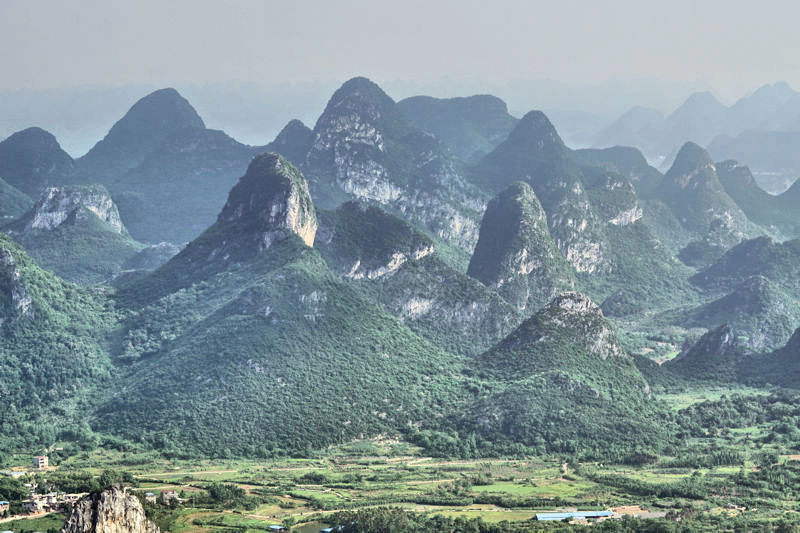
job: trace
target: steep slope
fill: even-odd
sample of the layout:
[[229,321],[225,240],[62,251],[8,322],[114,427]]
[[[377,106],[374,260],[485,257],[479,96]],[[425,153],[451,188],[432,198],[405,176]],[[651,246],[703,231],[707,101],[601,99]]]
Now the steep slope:
[[665,119],[663,131],[659,133],[658,143],[666,153],[680,146],[689,139],[701,145],[707,145],[719,131],[723,131],[723,125],[726,119],[727,108],[713,95],[709,92],[697,92],[689,96],[686,101]]
[[313,131],[300,121],[295,119],[290,121],[279,133],[273,141],[264,148],[265,151],[279,153],[296,166],[302,165],[313,141]]
[[0,363],[0,396],[5,407],[0,412],[0,447],[7,451],[23,447],[49,445],[62,433],[78,440],[87,437],[86,412],[90,399],[96,398],[109,382],[111,365],[103,344],[103,337],[113,324],[113,317],[102,294],[77,287],[61,280],[51,273],[43,270],[15,243],[7,236],[0,234]]
[[515,309],[493,291],[444,263],[435,252],[431,239],[401,220],[374,207],[348,201],[335,210],[320,212],[320,225],[315,245],[331,269],[403,321],[410,329],[452,352],[473,355],[484,351],[509,333],[522,319]]
[[[605,147],[617,144],[637,146],[652,160],[661,159],[675,152],[685,141],[690,140],[705,146],[714,139],[723,136],[730,138],[749,131],[769,132],[782,131],[798,131],[800,111],[800,96],[784,82],[761,87],[753,93],[743,97],[730,107],[723,105],[709,92],[694,93],[667,117],[663,118],[659,112],[644,108],[632,108],[599,133],[594,139],[593,147]],[[754,164],[753,160],[745,157],[743,153],[719,154],[712,149],[715,159],[736,159]]]
[[37,198],[46,186],[62,184],[66,178],[72,173],[74,164],[72,159],[67,153],[63,151],[53,135],[40,128],[32,127],[13,134],[0,143],[0,177],[10,185],[32,198]]
[[687,264],[698,265],[706,264],[722,254],[725,249],[738,243],[755,232],[747,217],[726,192],[719,180],[716,169],[708,153],[696,144],[688,142],[680,150],[673,164],[667,173],[657,194],[659,199],[669,206],[683,227],[694,236],[694,242],[682,252],[681,257]]
[[0,224],[10,221],[18,217],[28,210],[33,204],[33,200],[27,195],[23,193],[0,178]]
[[741,345],[753,351],[762,352],[782,347],[792,334],[800,325],[800,302],[795,298],[788,295],[775,284],[762,276],[754,276],[747,279],[727,295],[694,309],[688,313],[681,314],[679,323],[684,326],[714,328],[722,324],[726,324],[733,328],[741,338]]
[[476,95],[468,97],[460,97],[443,99],[424,96],[416,96],[399,101],[397,105],[400,111],[418,127],[433,134],[446,144],[455,155],[466,162],[474,162],[487,154],[505,139],[517,123],[517,119],[509,114],[506,103],[499,98],[489,95]]
[[147,518],[145,511],[137,497],[133,494],[116,487],[112,487],[101,492],[90,494],[79,500],[71,510],[59,533],[102,533],[106,532],[123,533],[160,533],[158,526]]
[[467,417],[466,423],[485,433],[496,432],[528,445],[546,441],[554,449],[578,446],[592,451],[600,440],[626,447],[635,447],[652,441],[658,433],[656,409],[649,397],[649,387],[629,356],[625,354],[610,325],[596,306],[586,297],[577,293],[568,293],[558,297],[522,325],[494,348],[474,360],[474,372],[488,380],[489,391],[476,400]]
[[4,230],[20,243],[33,258],[43,267],[53,271],[66,280],[84,284],[107,281],[122,270],[122,266],[145,246],[131,238],[121,221],[120,215],[107,190],[102,185],[53,187],[45,189],[36,204],[23,216],[6,226]]
[[725,161],[716,165],[719,179],[725,190],[740,207],[749,219],[763,227],[778,237],[793,238],[800,236],[800,212],[797,208],[798,204],[787,200],[791,194],[783,197],[770,195],[758,185],[749,168],[739,164],[735,161]]
[[189,103],[173,89],[163,89],[141,98],[111,129],[104,139],[77,161],[73,180],[77,183],[102,183],[109,189],[132,236],[141,241],[151,243],[166,241],[182,244],[197,236],[213,222],[228,192],[245,169],[251,158],[259,150],[241,144],[220,131],[208,129]]
[[641,203],[631,181],[617,172],[601,167],[582,167],[582,179],[596,218],[603,226],[606,254],[606,267],[602,272],[594,274],[579,273],[580,288],[599,301],[603,301],[603,309],[608,315],[619,316],[638,314],[643,311],[671,306],[690,298],[692,290],[688,282],[690,271],[676,259],[672,252],[657,239],[650,220],[644,218],[644,209],[648,205]]
[[[316,219],[303,176],[286,160],[272,153],[257,157],[231,193],[216,223],[158,271],[120,290],[119,302],[133,312],[125,327],[119,357],[131,364],[118,390],[98,412],[99,424],[132,439],[157,440],[178,448],[215,453],[226,451],[251,453],[273,447],[296,450],[404,428],[409,424],[435,420],[451,403],[460,364],[457,359],[411,332],[401,321],[382,310],[331,272],[311,245],[315,241]],[[232,419],[240,431],[230,432]]]
[[795,181],[800,173],[800,156],[798,150],[800,146],[800,122],[793,131],[779,131],[747,130],[735,136],[723,135],[717,137],[708,145],[708,150],[718,160],[734,160],[746,162],[753,170],[760,185],[773,194],[779,194]]
[[146,242],[166,241],[181,244],[200,234],[215,218],[227,193],[257,150],[241,144],[218,130],[182,130],[167,139],[135,168],[108,185],[118,204],[124,221],[134,237]]
[[480,161],[470,172],[471,180],[493,195],[516,181],[526,182],[532,187],[548,215],[548,225],[558,247],[569,263],[579,272],[594,272],[605,268],[605,253],[602,232],[582,183],[580,170],[553,126],[544,114],[538,111],[532,111],[523,117],[505,141]]
[[665,118],[662,113],[657,110],[639,106],[635,106],[624,113],[608,126],[597,133],[592,145],[598,148],[614,146],[637,146],[649,153],[658,153],[659,147],[654,144],[654,138],[659,130],[664,124]]
[[732,105],[727,111],[723,128],[725,132],[734,135],[770,121],[774,117],[785,112],[785,106],[798,95],[787,83],[782,82],[763,85],[751,94],[742,98]]
[[664,364],[665,368],[687,378],[717,381],[736,381],[739,377],[739,366],[746,356],[747,350],[741,345],[737,333],[726,323],[704,334],[696,343],[687,346],[673,359]]
[[649,198],[660,185],[663,178],[660,172],[649,164],[639,149],[628,146],[615,146],[604,149],[581,149],[573,151],[573,155],[581,165],[600,166],[607,170],[616,172],[627,178],[634,185],[639,198]]
[[393,100],[376,85],[365,78],[355,78],[348,81],[334,93],[314,129],[314,138],[302,170],[309,177],[312,196],[319,207],[332,208],[351,198],[375,203],[413,224],[444,243],[456,247],[463,258],[468,257],[477,241],[479,218],[484,206],[484,197],[463,179],[447,149],[433,136],[415,127],[399,110]]
[[795,240],[777,243],[768,237],[759,237],[741,243],[730,250],[714,263],[693,277],[692,282],[703,289],[717,294],[724,293],[754,276],[762,276],[777,285],[794,298],[800,297],[800,240]]
[[575,279],[572,269],[562,256],[549,233],[546,214],[530,186],[521,182],[509,186],[490,201],[482,221],[479,240],[469,265],[467,273],[487,286],[495,289],[508,301],[522,311],[533,311],[550,301],[557,293],[575,289]]
[[772,352],[765,351],[754,353],[743,346],[737,332],[725,325],[706,334],[695,344],[687,348],[675,359],[665,364],[668,369],[692,379],[712,381],[738,382],[758,386],[770,385],[795,389],[800,389],[800,365],[798,361],[800,354],[800,328],[795,332],[784,346]]
[[141,164],[148,155],[160,147],[161,143],[181,130],[200,130],[205,128],[203,121],[185,98],[171,87],[153,92],[136,102],[131,108],[89,152],[78,160],[78,169],[83,179],[92,182],[104,182],[103,178],[109,176],[119,176]]
[[796,389],[800,389],[800,338],[800,329],[798,329],[784,346],[771,353],[760,355],[754,355],[746,358],[740,366],[739,374],[742,380],[750,383],[769,384]]

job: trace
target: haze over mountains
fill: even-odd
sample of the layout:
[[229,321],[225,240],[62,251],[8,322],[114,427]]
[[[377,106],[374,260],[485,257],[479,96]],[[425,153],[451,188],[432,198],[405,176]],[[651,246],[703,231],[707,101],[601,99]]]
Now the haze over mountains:
[[[546,114],[535,109],[515,118],[501,99],[486,95],[452,98],[414,97],[397,102],[369,78],[350,78],[335,91],[313,126],[291,119],[271,143],[252,147],[208,127],[189,101],[172,88],[144,95],[85,156],[73,160],[44,129],[25,129],[0,143],[0,199],[4,219],[0,271],[3,306],[1,356],[11,389],[3,393],[16,408],[0,415],[9,448],[46,442],[65,432],[80,440],[96,433],[171,452],[260,455],[328,445],[380,434],[398,434],[434,449],[455,438],[471,450],[500,453],[517,448],[627,450],[677,442],[668,409],[651,392],[665,381],[713,374],[718,358],[735,352],[738,370],[725,376],[732,381],[800,387],[793,370],[777,378],[774,365],[794,365],[800,304],[797,273],[800,220],[793,187],[779,197],[766,194],[744,162],[716,161],[702,145],[683,138],[669,169],[662,175],[635,146],[574,150],[565,143]],[[740,127],[789,91],[778,85],[729,110],[697,96],[670,123],[706,127],[711,110]],[[44,414],[22,404],[32,393],[46,406],[64,405]],[[673,351],[683,354],[663,369],[646,359]],[[23,371],[33,364],[43,369],[34,376]],[[231,419],[244,430],[232,434]]]
[[710,91],[691,94],[682,105],[666,116],[654,109],[633,107],[596,135],[591,142],[596,146],[628,145],[639,147],[650,160],[669,164],[680,146],[688,140],[707,147],[716,160],[734,159],[747,162],[754,170],[763,186],[773,193],[782,192],[798,178],[800,167],[791,155],[796,152],[797,133],[800,129],[800,95],[785,82],[763,86],[729,106],[723,105]]

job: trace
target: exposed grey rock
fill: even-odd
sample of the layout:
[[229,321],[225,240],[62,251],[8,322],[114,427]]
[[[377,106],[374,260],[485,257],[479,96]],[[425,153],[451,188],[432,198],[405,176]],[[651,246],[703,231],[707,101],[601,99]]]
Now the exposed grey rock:
[[51,230],[56,228],[82,208],[86,209],[108,224],[118,233],[122,234],[127,233],[125,229],[116,206],[107,190],[101,185],[91,185],[87,186],[76,186],[50,187],[44,190],[41,196],[27,216],[25,231],[34,229]]
[[283,157],[273,153],[267,153],[254,158],[245,175],[231,191],[227,202],[219,216],[218,223],[238,224],[243,223],[252,227],[258,234],[258,246],[260,250],[267,250],[273,243],[286,238],[290,233],[298,234],[308,246],[313,246],[318,224],[316,215],[305,179],[301,173]]
[[137,498],[121,489],[113,487],[102,492],[91,494],[81,499],[74,507],[61,528],[61,533],[160,533],[158,526],[148,519],[141,504]]
[[[22,282],[22,276],[11,251],[4,247],[0,249],[0,264],[3,268],[0,271],[0,276],[6,278],[3,284],[7,286],[9,293],[11,304],[11,310],[15,316],[27,316],[32,317],[33,313],[30,308],[32,303],[32,299]],[[13,317],[4,316],[0,318],[0,324]]]

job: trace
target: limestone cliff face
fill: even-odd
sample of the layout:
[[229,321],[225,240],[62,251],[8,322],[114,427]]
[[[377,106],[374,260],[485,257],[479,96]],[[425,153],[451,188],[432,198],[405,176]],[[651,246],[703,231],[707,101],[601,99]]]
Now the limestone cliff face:
[[752,233],[753,229],[746,216],[727,193],[719,180],[716,167],[707,152],[696,144],[688,142],[681,148],[672,166],[665,176],[658,194],[671,209],[682,225],[699,239],[711,245],[725,248],[735,245]]
[[589,353],[605,360],[611,357],[621,357],[628,358],[609,323],[605,319],[600,308],[585,295],[577,292],[568,292],[557,297],[545,307],[540,315],[556,325],[570,327],[581,333],[578,338],[582,339],[584,345]]
[[718,358],[722,358],[738,352],[741,348],[738,340],[736,334],[730,326],[724,324],[704,334],[695,344],[686,346],[673,360],[674,364],[684,360]]
[[629,179],[618,172],[597,167],[584,168],[583,173],[588,193],[597,216],[605,223],[616,226],[628,226],[643,218],[643,210],[639,203],[638,197],[635,188]]
[[0,318],[0,324],[4,323],[6,320],[20,316],[33,316],[33,311],[31,310],[32,298],[26,289],[22,280],[22,276],[13,254],[7,247],[0,247],[0,286],[5,290],[4,299],[11,305],[6,305],[5,313]]
[[531,187],[525,183],[519,182],[504,190],[489,203],[483,218],[479,240],[469,265],[468,274],[495,289],[508,301],[521,310],[536,310],[561,291],[574,289],[574,277],[572,269],[562,256],[549,233],[546,214]]
[[126,233],[117,208],[107,190],[101,185],[50,187],[44,190],[41,196],[32,209],[25,217],[24,232],[36,229],[45,230],[52,230],[59,226],[73,216],[79,215],[81,210],[85,209],[94,214],[100,219],[110,225],[113,230],[120,234]]
[[245,175],[231,191],[227,202],[218,218],[218,223],[227,224],[245,223],[255,231],[256,235],[249,235],[257,239],[259,250],[266,250],[275,242],[283,239],[293,233],[299,235],[308,246],[313,246],[318,224],[316,215],[305,179],[296,168],[284,158],[274,153],[267,153],[254,158]]
[[479,214],[485,207],[482,194],[462,177],[445,145],[433,136],[413,126],[398,109],[394,101],[372,82],[364,78],[356,78],[347,82],[334,94],[316,125],[303,169],[312,181],[311,190],[317,205],[324,208],[333,208],[346,200],[357,199],[377,204],[417,226],[470,253],[477,239]]
[[531,111],[522,118],[506,140],[479,162],[471,171],[472,181],[495,194],[517,180],[530,184],[547,214],[550,232],[562,254],[577,272],[593,273],[608,270],[607,245],[601,231],[602,223],[595,213],[588,194],[582,182],[580,170],[553,126],[541,111]]
[[80,500],[75,506],[61,528],[61,533],[160,533],[159,528],[145,516],[144,508],[136,497],[117,488],[113,487],[102,492],[89,495]]
[[448,266],[436,255],[432,239],[406,222],[372,205],[351,201],[332,211],[319,211],[320,225],[315,245],[329,268],[341,277],[369,292],[390,312],[399,318],[413,330],[423,336],[441,341],[446,337],[450,349],[459,353],[474,355],[488,348],[508,333],[522,318],[516,310],[495,292],[479,282]]
[[286,158],[274,153],[265,153],[253,158],[245,174],[231,190],[226,203],[214,224],[175,257],[190,261],[202,268],[209,265],[245,261],[265,252],[278,243],[296,235],[308,246],[314,245],[318,224],[316,212],[308,191],[308,186],[304,176]]

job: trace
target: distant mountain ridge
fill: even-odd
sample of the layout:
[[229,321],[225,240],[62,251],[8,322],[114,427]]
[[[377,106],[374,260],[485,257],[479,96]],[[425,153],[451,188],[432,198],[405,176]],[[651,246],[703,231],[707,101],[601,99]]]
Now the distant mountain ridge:
[[748,135],[752,132],[777,132],[800,131],[800,95],[784,82],[765,85],[729,106],[722,105],[710,92],[700,92],[690,95],[685,102],[666,117],[654,110],[634,107],[596,135],[592,146],[605,147],[616,145],[636,146],[641,149],[651,161],[659,160],[669,165],[669,159],[684,142],[691,141],[709,148],[716,160],[735,159],[747,162],[755,168],[769,170],[770,166],[764,166],[764,159],[757,156],[755,149],[748,152],[744,148],[745,140],[736,147],[724,140]]

